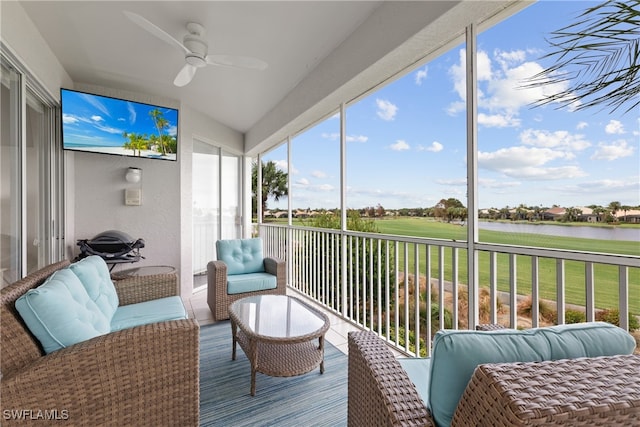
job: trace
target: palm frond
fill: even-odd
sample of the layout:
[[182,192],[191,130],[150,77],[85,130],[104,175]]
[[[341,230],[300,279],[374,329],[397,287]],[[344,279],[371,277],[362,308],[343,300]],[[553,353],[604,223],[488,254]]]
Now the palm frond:
[[624,0],[619,1],[608,1],[586,10],[578,16],[577,21],[552,33],[548,41],[552,50],[539,59],[544,60],[554,60],[553,64],[525,81],[522,88],[530,88],[566,84],[566,88],[556,93],[550,94],[534,102],[534,106],[557,103],[559,108],[570,106],[578,110],[595,107],[608,108],[613,112],[619,109],[625,109],[624,113],[634,110],[640,106],[640,0]]

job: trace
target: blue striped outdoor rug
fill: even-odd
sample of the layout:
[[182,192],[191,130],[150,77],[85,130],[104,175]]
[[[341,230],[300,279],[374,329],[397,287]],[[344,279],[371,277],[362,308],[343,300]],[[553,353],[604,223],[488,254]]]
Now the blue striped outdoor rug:
[[256,377],[256,396],[250,396],[250,365],[242,349],[238,346],[236,361],[231,360],[232,341],[229,320],[200,327],[200,425],[232,427],[247,426],[255,427],[260,426],[346,426],[347,414],[347,379],[348,361],[347,356],[325,341],[325,372],[321,375],[318,368],[306,374],[293,377],[272,377],[259,373]]

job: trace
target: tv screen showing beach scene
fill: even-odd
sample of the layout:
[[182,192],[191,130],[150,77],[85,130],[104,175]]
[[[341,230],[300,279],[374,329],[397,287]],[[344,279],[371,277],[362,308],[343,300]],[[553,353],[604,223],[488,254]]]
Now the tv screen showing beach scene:
[[61,94],[62,129],[63,149],[68,150],[174,161],[177,160],[178,110],[171,108],[92,94],[62,88]]

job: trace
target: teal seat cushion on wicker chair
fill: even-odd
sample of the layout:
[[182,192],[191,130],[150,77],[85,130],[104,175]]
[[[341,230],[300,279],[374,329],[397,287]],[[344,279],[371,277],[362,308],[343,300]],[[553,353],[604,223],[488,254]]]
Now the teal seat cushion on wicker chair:
[[216,243],[217,259],[224,262],[227,267],[227,275],[232,276],[232,275],[265,272],[261,238],[253,238],[251,239],[218,240]]
[[407,374],[407,375],[416,388],[426,407],[429,400],[429,383],[431,364],[431,358],[418,358],[409,357],[405,358],[398,358],[398,361]]
[[277,285],[277,277],[268,273],[250,273],[246,274],[240,274],[227,276],[227,292],[229,295],[249,292],[253,292],[271,289],[276,289]]
[[28,291],[16,300],[15,306],[28,328],[39,341],[46,354],[110,332],[110,321],[98,307],[88,294],[77,276],[70,269],[63,269],[55,272],[39,287]]

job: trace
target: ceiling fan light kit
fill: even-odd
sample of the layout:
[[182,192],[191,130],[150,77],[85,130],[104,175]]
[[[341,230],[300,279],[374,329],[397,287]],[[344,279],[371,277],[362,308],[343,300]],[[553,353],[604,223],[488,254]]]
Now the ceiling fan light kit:
[[198,23],[188,23],[186,27],[188,32],[184,37],[182,43],[166,32],[138,14],[128,11],[124,11],[124,14],[133,22],[145,30],[167,43],[175,46],[182,50],[185,54],[185,61],[186,63],[177,75],[174,81],[174,85],[181,87],[187,85],[193,78],[198,68],[202,68],[208,65],[213,65],[258,70],[263,70],[267,67],[267,63],[257,58],[225,55],[208,55],[208,43],[204,38],[206,34],[205,27]]

